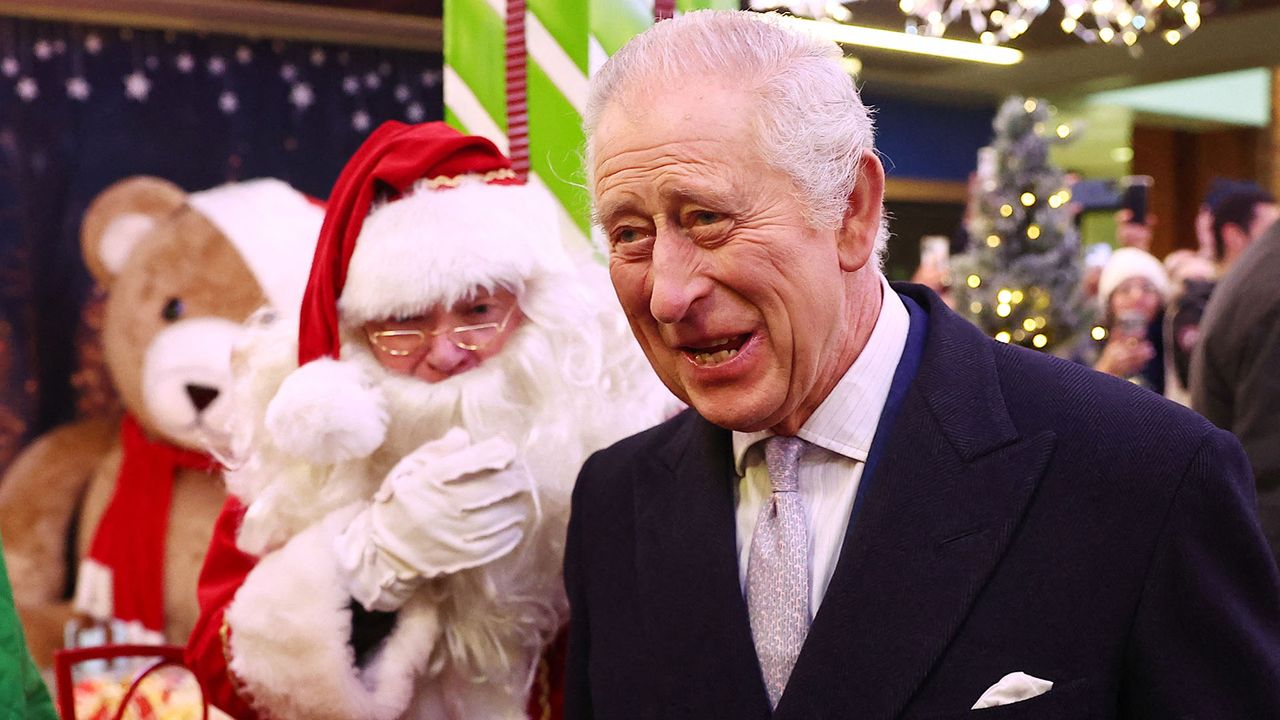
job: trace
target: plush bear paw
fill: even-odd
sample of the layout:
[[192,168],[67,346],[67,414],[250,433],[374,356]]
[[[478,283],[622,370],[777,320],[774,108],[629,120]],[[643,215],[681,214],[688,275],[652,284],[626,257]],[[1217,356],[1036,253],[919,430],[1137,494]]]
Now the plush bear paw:
[[369,456],[384,442],[388,419],[383,395],[369,380],[357,365],[323,357],[306,364],[288,375],[267,407],[265,425],[276,445],[284,452],[311,463],[328,465]]

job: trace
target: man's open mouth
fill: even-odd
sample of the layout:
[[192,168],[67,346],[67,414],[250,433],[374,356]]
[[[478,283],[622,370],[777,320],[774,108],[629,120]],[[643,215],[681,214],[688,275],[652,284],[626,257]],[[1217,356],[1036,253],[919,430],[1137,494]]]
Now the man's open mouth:
[[715,366],[726,362],[736,356],[747,341],[751,337],[750,333],[712,340],[692,346],[685,346],[680,349],[693,363],[701,367]]

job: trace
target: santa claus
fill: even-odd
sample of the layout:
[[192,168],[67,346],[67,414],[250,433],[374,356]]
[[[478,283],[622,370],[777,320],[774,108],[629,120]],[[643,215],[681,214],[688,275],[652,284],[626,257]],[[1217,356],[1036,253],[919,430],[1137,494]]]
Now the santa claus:
[[231,499],[222,514],[200,581],[201,620],[188,646],[188,657],[215,703],[242,719],[525,718],[550,712],[546,653],[567,618],[560,571],[570,490],[588,453],[661,420],[673,403],[633,344],[601,269],[589,261],[572,261],[561,245],[551,198],[517,180],[507,160],[485,139],[464,136],[440,123],[412,126],[389,122],[373,133],[343,171],[330,199],[299,321],[260,317],[234,358],[235,408],[223,450]]

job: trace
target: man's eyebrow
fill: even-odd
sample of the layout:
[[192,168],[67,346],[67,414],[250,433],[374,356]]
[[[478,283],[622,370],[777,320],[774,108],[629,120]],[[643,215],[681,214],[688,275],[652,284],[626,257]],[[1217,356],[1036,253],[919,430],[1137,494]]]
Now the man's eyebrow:
[[595,224],[601,227],[606,227],[619,218],[626,215],[639,214],[630,200],[625,200],[620,202],[609,202],[592,210],[592,219]]
[[704,186],[694,188],[676,188],[665,194],[667,200],[674,200],[682,204],[709,205],[718,210],[726,210],[733,207],[732,198],[734,194],[727,189]]
[[[682,187],[662,191],[663,203],[689,204],[709,207],[721,211],[727,211],[734,208],[733,193],[729,189],[702,186],[694,188]],[[639,209],[631,197],[604,203],[592,210],[592,221],[600,227],[605,227],[626,215],[648,216]]]

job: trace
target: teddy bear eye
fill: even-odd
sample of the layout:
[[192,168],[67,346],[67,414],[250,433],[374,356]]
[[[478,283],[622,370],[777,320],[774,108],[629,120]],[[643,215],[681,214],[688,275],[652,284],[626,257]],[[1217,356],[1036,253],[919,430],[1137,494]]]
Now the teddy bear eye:
[[169,299],[162,310],[162,317],[169,322],[173,322],[177,320],[183,315],[184,309],[183,302],[178,298],[174,297]]

